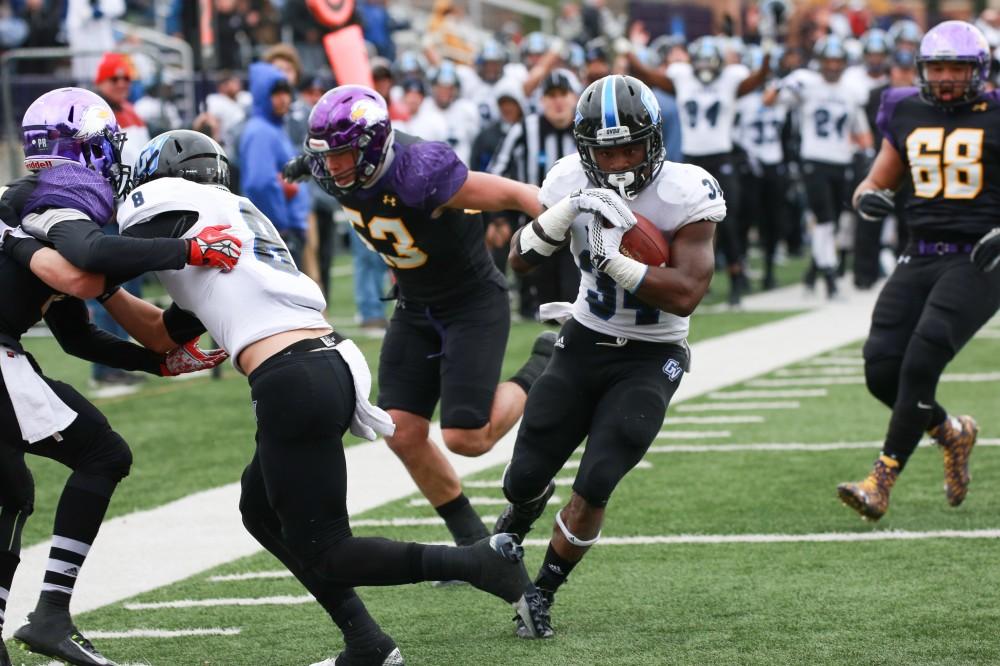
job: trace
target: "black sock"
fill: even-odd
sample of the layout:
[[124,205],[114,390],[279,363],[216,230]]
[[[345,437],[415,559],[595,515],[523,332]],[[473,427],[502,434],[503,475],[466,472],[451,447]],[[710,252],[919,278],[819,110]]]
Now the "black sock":
[[3,628],[7,603],[9,592],[15,572],[20,561],[19,556],[9,552],[0,552],[0,631]]
[[60,498],[55,517],[52,544],[42,587],[42,594],[39,601],[38,610],[68,611],[70,599],[79,573],[100,527],[109,503],[109,497],[82,489],[73,481],[78,472],[71,476]]
[[931,410],[917,408],[915,400],[913,406],[905,406],[898,404],[894,407],[882,453],[899,462],[901,471],[905,466],[908,459],[913,453],[924,433],[930,425],[932,415]]
[[384,634],[379,626],[370,615],[361,599],[355,595],[345,600],[338,608],[330,612],[331,617],[343,634],[346,645],[361,649],[377,645]]
[[539,589],[552,594],[566,581],[570,573],[578,563],[567,560],[558,554],[550,542],[543,563],[535,580],[535,584]]
[[477,577],[480,567],[479,559],[473,555],[471,546],[456,547],[446,546],[428,545],[423,547],[421,555],[422,574],[425,580],[461,580],[471,582]]
[[489,535],[488,530],[464,493],[460,493],[457,497],[435,508],[440,517],[444,520],[457,545],[462,546],[471,544]]

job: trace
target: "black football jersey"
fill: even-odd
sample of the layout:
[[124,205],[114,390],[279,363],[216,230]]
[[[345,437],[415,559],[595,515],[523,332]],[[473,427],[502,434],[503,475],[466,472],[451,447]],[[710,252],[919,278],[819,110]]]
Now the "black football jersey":
[[[0,285],[3,285],[3,293],[0,297],[0,332],[15,339],[19,339],[21,335],[42,318],[43,309],[56,292],[28,270],[3,253],[0,253]],[[21,214],[25,203],[34,192],[38,184],[38,176],[33,174],[14,181],[0,188],[0,219],[9,226],[15,227],[20,224]]]
[[393,270],[401,298],[427,304],[455,300],[482,288],[484,283],[491,282],[506,287],[505,279],[496,268],[485,247],[484,223],[480,213],[447,208],[436,218],[431,214],[453,197],[465,182],[468,171],[449,146],[439,142],[428,142],[396,132],[393,160],[375,184],[337,197],[354,229],[366,244],[373,248]]
[[947,111],[923,100],[917,88],[889,88],[883,95],[878,115],[878,128],[902,158],[912,190],[904,205],[904,218],[917,236],[942,240],[978,238],[998,224],[1000,205],[1000,96],[995,92],[985,94],[973,102]]

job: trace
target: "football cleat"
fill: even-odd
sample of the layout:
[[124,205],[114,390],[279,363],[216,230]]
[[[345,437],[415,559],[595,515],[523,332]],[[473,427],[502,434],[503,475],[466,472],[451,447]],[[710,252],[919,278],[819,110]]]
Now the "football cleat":
[[334,657],[313,664],[310,666],[406,666],[400,651],[397,646],[384,658],[380,655],[373,658],[361,659],[348,654],[347,649]]
[[102,655],[92,644],[74,625],[68,613],[52,613],[42,614],[37,610],[28,615],[28,622],[14,632],[14,639],[26,649],[32,652],[63,661],[76,666],[117,666],[114,662]]
[[551,480],[541,495],[535,499],[520,503],[509,503],[498,518],[493,530],[494,534],[511,533],[519,544],[523,542],[526,535],[530,531],[533,524],[544,511],[549,500],[555,492],[556,484]]
[[857,512],[866,520],[877,521],[885,514],[888,508],[890,491],[899,474],[899,463],[888,456],[882,455],[874,464],[872,471],[863,481],[856,483],[844,483],[837,486],[838,496],[843,503]]
[[944,488],[949,505],[957,507],[965,500],[971,478],[968,469],[969,457],[978,437],[978,425],[971,416],[964,415],[956,418],[949,417],[941,424],[931,430],[930,434],[943,451],[945,479]]
[[540,639],[551,638],[554,634],[551,624],[551,607],[554,603],[554,593],[544,590],[537,590],[527,601],[527,619],[520,613],[513,618],[516,624],[515,632],[518,637],[524,639]]
[[479,561],[479,574],[476,579],[469,581],[473,586],[503,599],[509,603],[516,604],[522,600],[526,590],[533,587],[523,562],[524,550],[512,534],[497,534],[485,538],[468,548],[472,549],[473,556]]

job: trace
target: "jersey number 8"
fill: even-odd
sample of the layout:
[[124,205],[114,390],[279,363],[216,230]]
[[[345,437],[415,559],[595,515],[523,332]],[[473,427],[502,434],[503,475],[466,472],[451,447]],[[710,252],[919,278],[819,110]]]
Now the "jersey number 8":
[[907,137],[906,144],[907,155],[910,163],[913,183],[916,196],[924,198],[933,198],[943,191],[943,197],[947,199],[971,199],[976,197],[982,189],[983,179],[982,159],[984,131],[980,129],[966,128],[955,129],[945,138],[943,128],[918,128]]

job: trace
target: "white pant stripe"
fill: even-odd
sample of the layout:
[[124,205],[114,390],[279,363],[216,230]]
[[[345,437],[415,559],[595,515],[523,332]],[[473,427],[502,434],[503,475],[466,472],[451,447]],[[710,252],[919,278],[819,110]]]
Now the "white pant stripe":
[[9,591],[7,588],[0,587],[0,600],[6,601],[8,599]]
[[43,583],[41,589],[43,591],[61,592],[70,595],[73,593],[73,589],[68,587],[53,584],[49,583]]
[[47,560],[46,571],[74,578],[78,577],[79,569],[79,565],[55,559],[50,558]]

